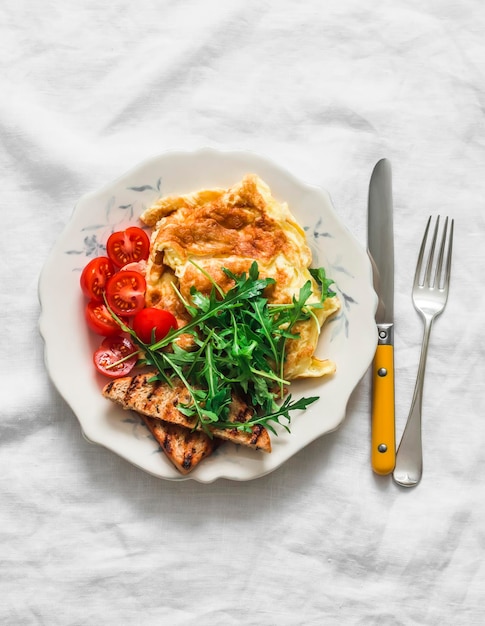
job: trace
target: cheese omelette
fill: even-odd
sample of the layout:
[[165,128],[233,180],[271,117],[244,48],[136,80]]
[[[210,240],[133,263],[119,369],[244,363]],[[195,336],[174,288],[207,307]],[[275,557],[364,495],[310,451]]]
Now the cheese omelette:
[[[190,318],[176,290],[189,302],[191,286],[204,293],[209,293],[212,287],[210,277],[225,291],[232,287],[232,281],[221,269],[226,268],[236,275],[248,271],[253,261],[257,262],[261,277],[272,277],[276,282],[268,288],[265,294],[269,303],[290,303],[307,281],[311,281],[313,293],[307,303],[320,301],[320,290],[309,271],[312,259],[304,231],[296,221],[286,204],[278,202],[273,196],[267,184],[254,174],[249,174],[229,189],[205,189],[185,195],[163,197],[141,215],[141,220],[153,229],[150,255],[147,266],[146,279],[147,283],[146,306],[171,310],[182,327]],[[332,361],[315,358],[315,353],[321,326],[340,306],[338,298],[334,296],[325,300],[322,308],[314,309],[316,319],[298,322],[294,329],[301,338],[288,340],[284,377],[288,379],[323,376],[334,373],[335,365]],[[182,335],[182,345],[188,349],[191,337]]]

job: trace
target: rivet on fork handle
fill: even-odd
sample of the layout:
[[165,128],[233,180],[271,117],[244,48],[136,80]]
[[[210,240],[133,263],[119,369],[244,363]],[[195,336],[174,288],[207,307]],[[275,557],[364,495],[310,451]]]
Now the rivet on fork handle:
[[[439,246],[436,267],[433,273],[436,246],[439,227],[439,216],[436,222],[431,243],[427,246],[428,234],[432,217],[428,221],[419,253],[412,293],[414,306],[424,320],[424,333],[416,383],[410,411],[401,441],[396,456],[396,463],[393,474],[393,478],[396,483],[404,487],[414,487],[421,481],[423,467],[422,442],[421,424],[422,420],[422,400],[426,361],[431,330],[434,320],[445,308],[449,290],[454,224],[453,219],[448,233],[448,218],[445,219],[441,241]],[[423,261],[428,247],[429,251],[424,266]],[[422,277],[422,267],[426,268]]]

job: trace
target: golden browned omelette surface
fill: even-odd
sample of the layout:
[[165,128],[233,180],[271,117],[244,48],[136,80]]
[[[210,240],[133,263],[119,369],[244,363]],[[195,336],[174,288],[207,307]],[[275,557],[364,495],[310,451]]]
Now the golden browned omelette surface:
[[[185,195],[163,197],[141,215],[143,222],[154,229],[151,241],[151,250],[146,273],[147,284],[146,305],[171,310],[182,326],[189,320],[188,315],[172,284],[174,283],[184,298],[190,302],[190,289],[193,285],[201,292],[210,293],[212,284],[205,272],[227,291],[233,283],[222,271],[223,266],[236,274],[248,271],[253,261],[257,261],[261,277],[273,277],[277,282],[265,293],[270,303],[290,303],[293,297],[308,280],[312,281],[313,295],[309,301],[318,301],[320,296],[319,288],[308,270],[312,260],[304,231],[295,220],[286,204],[277,202],[267,185],[257,175],[249,174],[229,189],[206,189]],[[299,340],[289,340],[284,375],[289,379],[327,375],[336,371],[332,361],[316,359],[314,355],[321,326],[327,318],[339,308],[339,300],[334,297],[325,299],[324,308],[314,310],[319,323],[312,319],[300,323],[294,330],[300,334]]]

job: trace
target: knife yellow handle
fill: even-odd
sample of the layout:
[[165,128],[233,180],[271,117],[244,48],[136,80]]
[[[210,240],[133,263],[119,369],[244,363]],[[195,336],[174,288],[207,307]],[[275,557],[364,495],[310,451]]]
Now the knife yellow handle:
[[395,465],[395,409],[394,386],[394,357],[392,345],[378,345],[373,365],[372,417],[371,422],[371,462],[373,471],[378,474],[383,475],[391,474]]

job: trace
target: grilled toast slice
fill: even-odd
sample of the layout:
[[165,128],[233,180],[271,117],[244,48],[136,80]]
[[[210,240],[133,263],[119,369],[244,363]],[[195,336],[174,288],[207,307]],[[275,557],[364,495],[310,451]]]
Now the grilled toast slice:
[[204,433],[199,431],[192,431],[185,427],[175,424],[171,424],[167,422],[144,415],[139,415],[141,417],[167,457],[180,472],[185,475],[192,471],[200,462],[212,454],[212,453],[221,443],[219,439],[210,437]]
[[[148,382],[153,375],[149,373],[125,377],[112,380],[103,389],[103,396],[122,406],[125,410],[133,410],[143,415],[193,430],[195,425],[195,420],[186,416],[177,409],[178,404],[189,404],[190,396],[182,381],[172,387],[162,381]],[[238,429],[237,425],[248,421],[252,416],[252,409],[240,399],[234,398],[230,408],[229,420],[235,424],[235,428],[219,428],[212,426],[208,427],[212,436],[218,438],[255,449],[271,452],[271,443],[268,431],[262,426],[253,426],[250,432]],[[198,429],[203,430],[199,425]]]

